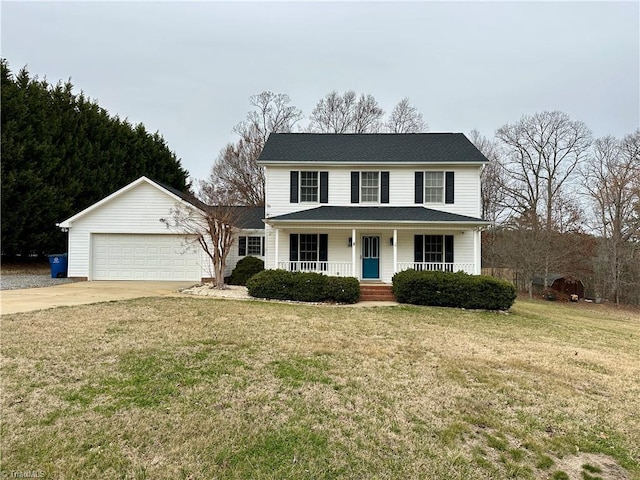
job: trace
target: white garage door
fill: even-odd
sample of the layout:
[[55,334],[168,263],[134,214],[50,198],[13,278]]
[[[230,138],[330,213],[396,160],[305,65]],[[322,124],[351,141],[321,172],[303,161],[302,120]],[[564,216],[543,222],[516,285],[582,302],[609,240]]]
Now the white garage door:
[[197,281],[201,279],[200,260],[200,252],[196,245],[190,244],[185,241],[185,236],[162,234],[155,235],[133,234],[92,234],[92,280],[152,280]]

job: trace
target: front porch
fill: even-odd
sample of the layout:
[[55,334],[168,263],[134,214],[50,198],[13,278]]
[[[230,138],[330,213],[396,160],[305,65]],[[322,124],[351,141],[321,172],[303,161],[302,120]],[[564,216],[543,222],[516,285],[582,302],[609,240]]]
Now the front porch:
[[[357,266],[350,262],[340,262],[292,261],[280,261],[277,266],[278,269],[290,271],[313,272],[319,273],[331,276],[352,277],[359,278],[358,274],[354,274],[357,270]],[[463,271],[471,274],[474,270],[474,265],[471,263],[455,263],[433,262],[399,262],[394,266],[393,273],[411,269],[419,271],[437,271],[454,272]]]
[[314,272],[332,276],[354,277],[363,282],[374,281],[389,284],[394,274],[404,270],[462,272],[480,274],[480,231],[474,228],[460,229],[407,226],[403,228],[390,228],[384,225],[373,225],[362,228],[345,229],[327,225],[296,225],[276,228],[268,226],[266,231],[267,251],[266,268],[282,269],[289,271]]

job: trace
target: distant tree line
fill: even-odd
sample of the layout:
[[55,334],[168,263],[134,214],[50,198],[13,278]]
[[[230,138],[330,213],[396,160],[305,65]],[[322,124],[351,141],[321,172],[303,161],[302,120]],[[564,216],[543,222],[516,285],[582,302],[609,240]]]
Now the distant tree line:
[[493,225],[483,235],[483,265],[495,273],[503,271],[523,289],[532,293],[534,276],[544,279],[542,289],[551,287],[550,274],[558,273],[582,279],[588,296],[605,298],[617,303],[640,304],[640,163],[640,129],[619,138],[608,136],[594,140],[588,127],[582,122],[571,119],[565,112],[552,111],[523,116],[519,121],[502,126],[491,140],[474,131],[469,137],[490,161],[482,176],[482,214]]
[[110,114],[95,101],[82,94],[74,94],[72,82],[52,84],[33,76],[24,68],[14,75],[10,70],[6,59],[1,59],[1,205],[2,227],[1,248],[4,259],[16,256],[26,257],[66,251],[66,235],[54,225],[82,210],[142,175],[147,176],[182,191],[186,188],[188,173],[158,133],[150,134],[142,124],[135,125]]

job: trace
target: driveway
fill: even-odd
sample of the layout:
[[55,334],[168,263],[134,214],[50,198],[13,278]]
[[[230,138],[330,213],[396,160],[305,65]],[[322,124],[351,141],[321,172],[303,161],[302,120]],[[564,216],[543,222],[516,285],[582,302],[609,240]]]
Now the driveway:
[[0,291],[0,313],[7,314],[32,311],[62,306],[70,306],[145,297],[177,296],[179,289],[191,286],[195,282],[149,281],[94,281],[90,282],[79,282],[49,287]]

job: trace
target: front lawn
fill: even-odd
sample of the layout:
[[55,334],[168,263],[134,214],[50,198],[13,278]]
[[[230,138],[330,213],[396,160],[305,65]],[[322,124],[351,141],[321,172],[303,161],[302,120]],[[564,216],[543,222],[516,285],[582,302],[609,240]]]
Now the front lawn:
[[339,478],[440,479],[517,478],[640,478],[640,317],[637,313],[600,306],[517,301],[510,314],[409,306],[374,308],[293,305],[277,303],[189,298],[164,298],[126,301],[2,316],[2,377],[1,474],[36,472],[44,478],[221,479]]

